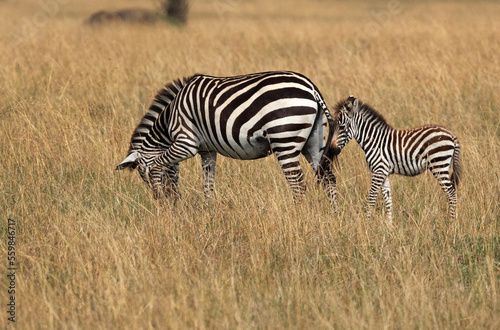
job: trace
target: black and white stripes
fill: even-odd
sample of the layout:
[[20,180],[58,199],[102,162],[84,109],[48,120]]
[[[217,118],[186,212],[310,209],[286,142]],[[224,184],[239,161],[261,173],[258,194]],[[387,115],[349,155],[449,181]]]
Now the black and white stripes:
[[[429,169],[439,182],[448,199],[450,215],[455,218],[456,202],[456,187],[458,183],[460,173],[459,160],[460,147],[457,137],[444,127],[429,125],[407,130],[399,130],[391,128],[380,114],[368,105],[360,102],[357,98],[351,96],[336,105],[336,123],[339,128],[337,137],[332,142],[331,149],[336,149],[334,153],[338,154],[343,147],[353,138],[357,141],[360,147],[364,150],[369,169],[373,174],[368,203],[368,218],[374,205],[379,190],[381,189],[383,194],[389,219],[392,219],[392,202],[389,181],[389,174],[399,174],[407,176],[415,176]],[[453,163],[453,174],[449,174]]]
[[305,188],[299,158],[301,152],[310,163],[328,192],[331,202],[335,203],[335,178],[331,170],[329,161],[324,157],[326,122],[330,126],[327,144],[333,137],[333,120],[317,88],[308,78],[293,72],[265,72],[235,77],[215,77],[203,75],[196,75],[182,81],[178,80],[168,85],[158,93],[150,108],[133,133],[128,156],[116,169],[137,168],[142,178],[151,185],[157,197],[162,193],[177,192],[178,163],[197,154],[201,154],[204,178],[204,190],[208,195],[212,192],[217,154],[237,159],[248,160],[264,157],[272,153],[276,155],[284,173],[296,196],[300,196]]

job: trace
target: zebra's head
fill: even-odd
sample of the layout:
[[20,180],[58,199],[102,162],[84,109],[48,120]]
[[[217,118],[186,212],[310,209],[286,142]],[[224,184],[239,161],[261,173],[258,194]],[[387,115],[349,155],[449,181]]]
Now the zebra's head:
[[150,184],[151,178],[150,172],[151,164],[147,163],[147,158],[143,157],[142,154],[137,151],[132,151],[114,170],[122,170],[127,168],[132,170],[137,169],[141,177],[146,183]]
[[336,106],[336,122],[338,129],[336,139],[332,143],[332,147],[336,150],[335,152],[336,154],[340,153],[341,149],[345,147],[350,140],[355,136],[355,127],[353,124],[353,119],[355,114],[359,108],[359,100],[351,94],[347,99],[340,101]]
[[128,168],[132,170],[137,169],[143,181],[147,183],[153,191],[156,199],[158,199],[162,196],[162,192],[166,195],[171,193],[167,190],[170,186],[167,181],[166,183],[167,177],[165,172],[167,169],[155,164],[154,161],[155,156],[151,157],[145,156],[137,151],[132,151],[114,170],[122,170]]

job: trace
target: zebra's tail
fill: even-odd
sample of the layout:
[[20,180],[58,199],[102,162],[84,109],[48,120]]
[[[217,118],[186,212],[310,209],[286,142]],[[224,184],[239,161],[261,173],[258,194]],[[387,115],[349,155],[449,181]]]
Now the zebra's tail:
[[457,187],[459,183],[461,175],[460,158],[460,147],[458,139],[455,136],[453,140],[454,144],[453,163],[453,172],[451,175],[451,180],[455,187]]
[[321,178],[324,174],[324,169],[330,166],[334,163],[338,162],[337,158],[333,152],[333,148],[330,147],[336,128],[335,123],[321,95],[317,89],[315,89],[314,94],[315,99],[325,115],[327,119],[329,128],[328,133],[327,139],[324,151],[318,166],[317,173]]

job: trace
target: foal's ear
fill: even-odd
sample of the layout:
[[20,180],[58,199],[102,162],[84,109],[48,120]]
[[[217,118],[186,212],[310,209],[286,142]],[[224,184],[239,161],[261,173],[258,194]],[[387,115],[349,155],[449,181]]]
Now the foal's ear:
[[116,170],[122,170],[128,167],[130,167],[134,165],[140,158],[140,154],[137,152],[133,152],[125,158],[115,169]]
[[350,112],[357,109],[359,106],[359,102],[358,98],[353,96],[354,95],[351,95],[347,98],[345,106],[348,111]]
[[359,100],[356,96],[356,98],[354,98],[353,105],[353,110],[357,110],[359,107]]

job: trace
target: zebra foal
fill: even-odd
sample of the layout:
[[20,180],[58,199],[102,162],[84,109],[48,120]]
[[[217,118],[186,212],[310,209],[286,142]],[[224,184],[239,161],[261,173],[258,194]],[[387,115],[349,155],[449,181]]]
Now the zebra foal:
[[[378,112],[351,95],[347,99],[339,101],[335,108],[335,123],[338,127],[338,134],[332,141],[329,153],[339,155],[340,151],[353,137],[365,153],[366,160],[372,175],[371,187],[368,200],[367,217],[370,218],[379,190],[382,190],[389,222],[392,222],[392,201],[389,180],[389,175],[396,174],[407,176],[414,176],[420,174],[429,169],[438,181],[448,200],[450,217],[455,220],[457,203],[456,190],[460,176],[460,147],[457,137],[443,126],[430,125],[404,130],[393,129]],[[450,176],[451,165],[453,165],[453,172]]]
[[[314,170],[327,192],[331,202],[335,204],[335,179],[328,159],[323,155],[333,136],[333,119],[318,89],[307,77],[294,72],[278,71],[228,77],[216,77],[204,75],[195,75],[182,81],[177,80],[160,90],[151,106],[133,133],[127,157],[117,167],[118,171],[125,168],[137,169],[143,180],[150,185],[156,198],[173,193],[177,193],[179,162],[200,154],[202,162],[204,191],[209,198],[213,191],[217,153],[235,159],[248,160],[262,158],[274,152],[296,199],[301,196],[305,187],[299,158],[302,153]],[[327,121],[330,128],[325,142]]]

